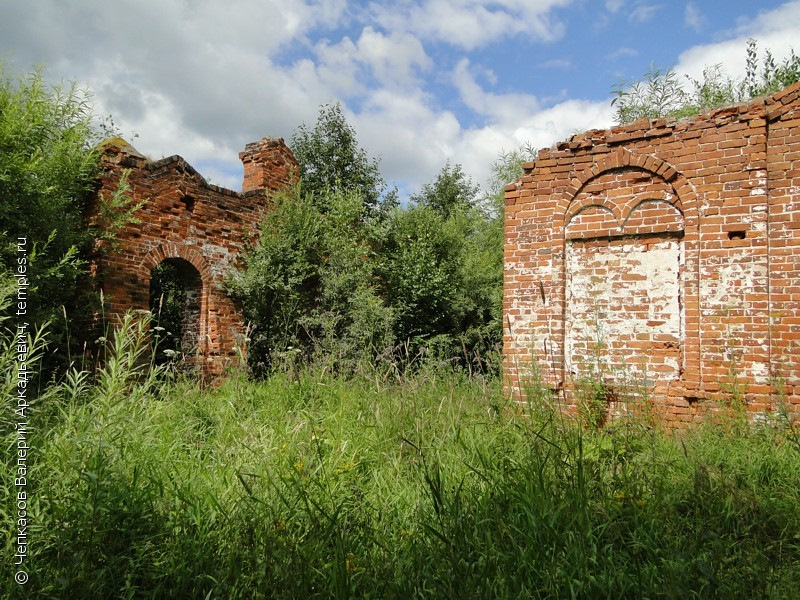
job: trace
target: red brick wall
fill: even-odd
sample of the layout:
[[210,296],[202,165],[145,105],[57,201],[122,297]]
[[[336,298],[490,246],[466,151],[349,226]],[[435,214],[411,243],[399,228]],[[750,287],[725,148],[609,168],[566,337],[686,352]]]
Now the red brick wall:
[[260,217],[268,207],[266,191],[276,191],[291,184],[297,174],[297,162],[282,139],[266,139],[250,144],[240,156],[246,168],[242,193],[211,185],[181,157],[175,156],[151,162],[120,138],[106,141],[104,158],[106,173],[100,183],[99,194],[111,195],[124,171],[129,171],[130,196],[143,205],[135,214],[136,222],[128,223],[118,236],[119,250],[103,255],[95,265],[97,281],[103,291],[109,319],[129,309],[149,309],[150,271],[165,259],[184,259],[196,269],[201,283],[199,295],[199,322],[195,324],[197,332],[197,353],[194,358],[205,375],[218,376],[233,358],[244,331],[243,319],[239,309],[226,294],[223,287],[225,278],[232,272],[246,243],[257,234]]
[[739,389],[751,413],[764,416],[785,400],[797,410],[800,404],[800,84],[771,97],[682,120],[643,120],[608,130],[586,132],[541,153],[526,166],[523,178],[506,189],[504,313],[504,349],[507,384],[518,396],[531,376],[539,377],[572,409],[579,400],[574,387],[587,377],[603,381],[613,392],[612,413],[629,411],[632,399],[646,397],[668,421],[690,421]]

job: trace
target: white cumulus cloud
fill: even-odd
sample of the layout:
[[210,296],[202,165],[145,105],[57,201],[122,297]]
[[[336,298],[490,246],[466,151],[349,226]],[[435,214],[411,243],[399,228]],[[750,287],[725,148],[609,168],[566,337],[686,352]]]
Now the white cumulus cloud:
[[400,0],[391,2],[371,4],[376,21],[388,30],[413,32],[425,39],[470,50],[482,47],[502,39],[525,33],[542,41],[552,41],[564,35],[564,23],[553,15],[553,9],[568,6],[573,0],[497,0],[490,2],[479,0],[426,0],[419,2]]
[[696,79],[701,79],[705,67],[720,65],[728,75],[735,77],[743,77],[745,73],[746,45],[749,38],[757,39],[761,60],[764,50],[769,49],[777,62],[788,56],[791,50],[800,51],[800,0],[794,0],[770,11],[760,12],[755,18],[744,20],[740,19],[738,26],[727,34],[725,39],[712,43],[695,46],[682,53],[675,70]]

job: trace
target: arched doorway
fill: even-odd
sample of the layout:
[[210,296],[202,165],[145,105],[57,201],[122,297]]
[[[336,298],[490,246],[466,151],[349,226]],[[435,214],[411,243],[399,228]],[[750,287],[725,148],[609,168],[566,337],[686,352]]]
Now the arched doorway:
[[152,316],[152,338],[156,349],[155,360],[157,364],[171,363],[182,369],[192,370],[200,365],[203,341],[202,304],[202,278],[197,269],[189,262],[181,258],[167,258],[153,268],[150,275],[149,306]]

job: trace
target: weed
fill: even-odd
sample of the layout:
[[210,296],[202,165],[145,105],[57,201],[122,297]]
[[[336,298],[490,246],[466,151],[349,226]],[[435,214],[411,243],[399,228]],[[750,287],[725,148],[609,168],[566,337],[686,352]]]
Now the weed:
[[[498,380],[474,379],[450,369],[423,371],[413,378],[381,378],[366,371],[345,379],[319,369],[302,368],[253,383],[236,376],[214,388],[199,389],[190,381],[155,376],[139,349],[148,348],[146,323],[130,315],[108,343],[105,369],[91,381],[77,370],[47,392],[46,402],[58,409],[34,412],[30,478],[31,497],[36,499],[36,528],[31,530],[30,581],[25,589],[14,584],[10,561],[0,568],[0,595],[13,599],[29,594],[50,597],[252,598],[375,597],[792,597],[800,583],[800,464],[797,446],[784,426],[730,429],[713,422],[671,437],[631,413],[599,429],[580,427],[545,402],[526,411],[503,397]],[[7,499],[14,485],[9,453],[0,483]],[[550,398],[546,388],[534,386],[536,402]],[[4,536],[6,553],[13,556],[12,536]]]

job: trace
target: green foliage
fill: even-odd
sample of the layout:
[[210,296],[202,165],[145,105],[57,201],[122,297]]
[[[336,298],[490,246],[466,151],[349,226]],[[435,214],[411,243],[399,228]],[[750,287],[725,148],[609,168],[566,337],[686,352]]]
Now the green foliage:
[[144,201],[136,203],[128,193],[130,191],[128,181],[129,171],[122,172],[117,186],[108,197],[102,192],[98,193],[97,211],[94,217],[94,221],[86,232],[95,240],[95,248],[102,253],[112,253],[120,251],[117,236],[122,229],[129,223],[140,223],[139,219],[133,215],[144,205]]
[[690,79],[692,90],[688,104],[675,112],[672,116],[684,116],[694,114],[717,107],[742,101],[748,98],[741,93],[741,87],[733,80],[727,76],[719,65],[704,68],[702,81]]
[[459,325],[463,310],[460,293],[463,288],[461,263],[464,250],[464,215],[447,218],[430,206],[421,205],[404,210],[397,210],[388,221],[382,248],[383,258],[381,272],[389,305],[395,307],[397,320],[395,329],[399,340],[412,340],[414,349],[418,350],[423,340],[439,335],[454,332]]
[[499,223],[502,230],[504,212],[505,186],[521,178],[523,174],[523,164],[530,161],[534,160],[536,154],[534,148],[528,144],[510,151],[502,151],[496,160],[492,163],[488,191],[485,198],[485,203],[491,215],[499,218]]
[[242,300],[246,317],[253,322],[250,353],[251,365],[257,374],[265,374],[274,366],[314,360],[329,363],[331,367],[349,368],[391,346],[392,313],[378,297],[373,272],[375,265],[371,249],[372,230],[364,220],[366,207],[356,193],[332,192],[327,194],[323,210],[313,196],[301,193],[296,188],[275,198],[274,209],[265,217],[259,242],[247,257],[245,271],[231,282],[231,291]]
[[[3,411],[0,415],[0,436],[5,436],[14,431],[15,411],[18,407],[17,403],[19,379],[18,372],[20,352],[20,341],[24,344],[28,370],[33,375],[39,368],[47,347],[47,325],[43,324],[37,327],[30,325],[22,329],[18,329],[20,323],[8,316],[9,310],[16,301],[16,283],[0,275],[0,391],[4,397]],[[30,388],[25,391],[25,397],[30,402],[34,397],[34,381],[29,381]],[[20,421],[28,420],[21,417]]]
[[[68,341],[63,309],[79,330],[85,329],[91,308],[97,304],[86,283],[85,258],[93,249],[98,232],[87,227],[84,213],[87,201],[93,193],[98,170],[97,137],[93,129],[87,94],[71,86],[47,86],[39,70],[17,80],[0,63],[0,221],[0,267],[5,271],[16,271],[17,257],[16,242],[19,237],[27,239],[29,287],[28,320],[33,323],[51,322],[51,353],[48,357],[48,366],[66,362]],[[110,239],[118,226],[129,217],[130,203],[125,195],[123,186],[102,204],[103,223],[112,226],[102,235]]]
[[467,238],[462,268],[463,278],[463,294],[467,304],[463,328],[462,345],[467,348],[475,366],[495,370],[499,370],[499,356],[502,340],[502,306],[503,284],[504,233],[502,216],[494,216],[475,220],[471,234]]
[[461,165],[451,166],[448,161],[433,182],[425,185],[419,194],[411,197],[415,204],[404,210],[397,210],[387,223],[382,248],[382,273],[388,301],[396,313],[395,338],[407,342],[412,353],[423,352],[426,346],[434,359],[450,361],[468,370],[494,368],[495,364],[488,364],[497,354],[500,339],[502,295],[502,226],[497,217],[486,213],[480,203],[479,190],[463,172]]
[[665,70],[652,65],[644,77],[644,81],[622,82],[616,85],[613,92],[616,96],[612,101],[612,105],[616,104],[616,119],[618,123],[628,123],[641,118],[653,119],[664,116],[676,115],[684,110],[690,103],[689,95],[683,88],[679,77],[671,68]]
[[381,195],[385,188],[385,183],[380,175],[378,161],[368,157],[365,151],[359,146],[354,129],[347,122],[340,103],[322,106],[313,130],[304,124],[300,126],[292,137],[291,148],[300,165],[300,176],[303,192],[313,198],[323,213],[327,208],[326,202],[329,194],[353,194],[361,198],[370,212],[376,209]]
[[479,190],[479,186],[473,185],[469,177],[464,173],[461,164],[451,165],[448,160],[434,181],[423,186],[419,194],[412,195],[411,200],[418,205],[428,207],[441,215],[446,219],[457,213],[465,213],[476,206]]
[[586,427],[593,429],[597,429],[605,425],[608,418],[609,403],[613,397],[613,392],[602,380],[599,376],[591,377],[592,376],[575,380],[575,395],[578,402],[578,414],[580,422]]
[[[503,399],[499,385],[449,372],[425,371],[401,383],[373,377],[335,378],[324,370],[305,370],[256,383],[234,378],[210,390],[161,380],[141,362],[148,324],[129,316],[119,325],[97,384],[89,384],[76,370],[31,411],[28,492],[36,527],[29,527],[28,585],[15,584],[13,559],[0,565],[0,596],[13,600],[21,597],[102,598],[252,598],[371,597],[392,598],[631,597],[792,598],[800,584],[800,465],[794,424],[779,420],[727,429],[717,420],[673,436],[633,419],[615,420],[599,431],[588,431],[548,408],[531,410]],[[5,514],[15,511],[14,454],[6,451],[0,478]],[[15,535],[3,536],[5,555],[13,558]],[[14,446],[14,434],[3,431],[3,446]]]
[[377,211],[377,165],[359,149],[338,105],[324,108],[313,131],[302,126],[293,141],[301,167],[300,188],[276,198],[274,210],[266,216],[259,242],[246,259],[246,270],[231,282],[231,291],[242,301],[247,318],[253,323],[249,356],[254,372],[263,375],[278,366],[293,368],[298,364],[314,362],[335,370],[348,372],[361,365],[389,362],[391,369],[403,369],[424,356],[436,361],[448,361],[470,370],[487,370],[499,347],[502,282],[502,220],[487,204],[460,165],[446,164],[434,181],[425,185],[406,208],[385,200]]
[[83,273],[78,251],[87,248],[93,239],[83,225],[81,210],[97,173],[97,157],[90,148],[91,133],[87,97],[72,87],[47,88],[39,72],[16,81],[0,69],[0,232],[0,260],[4,269],[16,271],[16,238],[27,238],[29,251],[36,255],[30,258],[29,272],[32,286],[29,294],[37,299],[31,319],[40,323],[54,319],[61,304],[75,304],[80,294],[77,282]]
[[464,293],[473,305],[469,320],[470,326],[467,330],[464,342],[467,348],[474,349],[476,354],[481,352],[488,357],[493,352],[499,352],[502,336],[502,318],[504,250],[504,218],[505,186],[523,176],[523,164],[535,159],[535,152],[529,144],[510,151],[503,151],[492,164],[488,188],[480,204],[481,218],[474,219],[471,235],[467,239],[464,266]]
[[620,82],[614,86],[612,105],[616,105],[616,121],[621,124],[628,123],[641,118],[652,119],[665,116],[680,117],[692,115],[717,107],[749,100],[756,97],[776,92],[800,80],[800,58],[793,51],[780,64],[776,63],[770,51],[766,51],[760,65],[758,59],[757,42],[750,38],[747,43],[746,74],[744,80],[737,80],[725,74],[719,65],[704,69],[702,82],[689,78],[690,90],[686,90],[674,70],[652,66],[642,80]]
[[158,344],[159,359],[166,362],[180,352],[181,348],[185,295],[185,287],[182,283],[180,275],[176,266],[168,261],[164,261],[151,271],[150,292],[150,305],[153,315],[154,343]]
[[742,89],[742,95],[751,98],[774,93],[800,80],[800,59],[792,49],[789,56],[777,65],[771,52],[766,49],[760,70],[758,64],[757,42],[749,38],[747,45],[746,73],[745,78],[741,85]]

